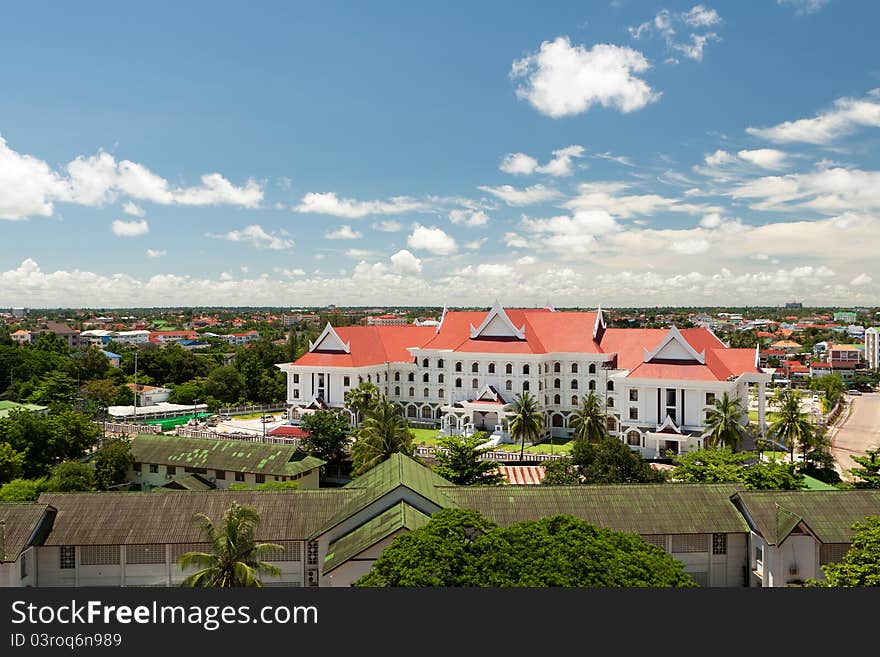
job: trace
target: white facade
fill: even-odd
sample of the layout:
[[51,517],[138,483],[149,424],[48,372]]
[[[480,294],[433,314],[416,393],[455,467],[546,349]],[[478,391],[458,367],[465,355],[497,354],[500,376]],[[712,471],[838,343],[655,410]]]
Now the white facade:
[[866,329],[864,336],[865,356],[867,363],[867,367],[871,369],[880,369],[880,329],[874,327]]
[[146,330],[133,330],[129,331],[121,331],[116,333],[113,339],[116,342],[120,344],[145,344],[149,343],[150,331]]

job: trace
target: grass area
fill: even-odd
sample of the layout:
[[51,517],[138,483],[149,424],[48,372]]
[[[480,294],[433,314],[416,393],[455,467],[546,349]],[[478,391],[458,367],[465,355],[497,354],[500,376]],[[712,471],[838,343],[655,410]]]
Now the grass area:
[[409,429],[414,435],[414,444],[422,444],[430,446],[434,446],[439,444],[439,429]]
[[[574,446],[574,441],[570,439],[558,437],[553,439],[551,448],[551,441],[547,441],[534,445],[528,446],[524,449],[526,453],[552,454],[569,454]],[[498,449],[506,451],[519,452],[521,447],[517,444],[505,444],[499,445]]]
[[817,479],[805,474],[804,481],[806,489],[811,490],[837,490],[835,487],[825,483]]
[[[766,411],[765,414],[765,420],[767,423],[771,423],[777,419],[778,413],[771,411]],[[750,421],[754,422],[758,421],[758,411],[749,411],[749,417]]]
[[249,420],[258,419],[265,415],[272,415],[277,418],[279,414],[284,415],[284,413],[277,411],[273,413],[266,411],[268,412],[262,412],[245,414],[241,415],[232,415],[233,420]]

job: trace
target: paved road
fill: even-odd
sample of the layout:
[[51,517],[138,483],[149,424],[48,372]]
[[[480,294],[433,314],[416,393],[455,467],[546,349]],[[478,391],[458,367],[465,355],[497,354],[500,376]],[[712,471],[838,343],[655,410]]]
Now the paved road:
[[852,454],[863,455],[867,449],[880,447],[880,393],[867,393],[860,396],[849,397],[852,403],[852,409],[849,417],[832,439],[832,449],[835,459],[844,479],[851,479],[847,470],[858,466],[850,457]]

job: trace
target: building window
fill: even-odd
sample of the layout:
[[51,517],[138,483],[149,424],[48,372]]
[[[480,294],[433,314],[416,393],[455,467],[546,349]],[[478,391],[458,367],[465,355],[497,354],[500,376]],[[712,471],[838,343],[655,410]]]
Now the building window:
[[472,378],[472,387],[473,389],[477,389],[479,385],[478,379],[474,378],[473,380]]
[[400,372],[395,372],[394,375],[394,381],[400,381]]
[[712,538],[712,555],[727,555],[727,534],[723,533],[713,533]]
[[611,416],[608,416],[606,422],[607,430],[610,432],[617,432],[617,422],[615,418]]
[[407,409],[407,416],[409,417],[413,417],[413,418],[417,417],[417,410],[415,406],[410,405]]
[[636,389],[630,389],[629,392],[629,401],[633,402],[637,402],[638,400],[638,390]]
[[445,391],[443,390],[445,389],[441,388],[438,391],[438,397],[442,399],[444,396]]
[[462,379],[460,378],[456,378],[455,381],[455,387],[457,388],[461,388],[462,386]]
[[149,467],[149,472],[154,474],[159,472],[158,471],[158,465],[156,464],[150,464]]
[[259,473],[255,475],[255,483],[260,484],[265,483],[265,476],[263,473]]
[[578,383],[576,379],[572,379],[571,384],[571,389],[574,390],[578,389]]
[[626,441],[628,445],[640,447],[641,445],[641,436],[638,431],[632,430],[626,433]]
[[427,373],[426,372],[423,376],[423,383],[429,383],[430,379],[430,375]]
[[554,373],[560,373],[561,371],[561,365],[559,362],[555,362],[554,364],[554,368],[553,369]]
[[522,388],[523,392],[528,391],[529,391],[529,383],[528,381],[524,381],[522,385]]
[[415,378],[414,378],[415,376],[413,372],[409,372],[411,373],[408,373],[408,381],[410,382],[414,382]]
[[473,362],[475,363],[472,363],[472,373],[478,373],[479,371],[479,365],[477,362]]
[[224,470],[216,470],[215,473],[215,478],[218,480],[225,480],[226,478],[226,474]]
[[455,372],[461,372],[462,370],[462,364],[460,361],[455,363]]
[[76,565],[76,546],[61,546],[59,550],[60,558],[60,569],[74,569]]
[[578,399],[577,395],[573,395],[571,398],[571,405],[573,406],[577,406],[578,404]]
[[343,383],[344,387],[350,387],[350,376],[344,376],[343,379]]
[[595,374],[596,372],[596,367],[595,363],[591,363],[589,366],[588,370],[589,374]]
[[755,558],[756,564],[763,562],[763,545],[759,544],[755,546]]
[[437,362],[437,368],[443,368],[444,366],[444,359],[438,359]]
[[607,390],[612,391],[614,390],[614,382],[610,380],[609,380],[607,384]]
[[577,374],[578,372],[578,364],[576,363],[572,363],[571,366],[571,373],[573,374]]
[[832,543],[824,544],[824,543],[820,545],[820,565],[826,565],[830,563],[837,563],[841,561],[851,546],[851,544],[845,543]]
[[666,389],[666,406],[676,406],[676,389]]
[[508,391],[512,391],[512,381],[508,379],[505,383],[505,390]]
[[715,392],[707,392],[705,395],[705,406],[714,406],[716,399]]
[[235,481],[240,482],[241,482],[245,481],[245,477],[243,472],[236,472],[235,475]]
[[495,374],[495,363],[490,363],[488,366],[488,373],[491,374]]
[[528,364],[524,364],[522,370],[522,374],[525,375],[529,375],[530,373],[530,367]]
[[299,379],[299,375],[298,373],[294,373],[293,376],[293,382],[294,384],[298,384],[300,382]]
[[423,397],[428,398],[429,396],[429,390],[428,388],[424,388],[423,393]]
[[636,407],[630,407],[629,410],[629,419],[632,420],[638,420],[638,408]]
[[298,388],[293,390],[293,397],[294,399],[298,399],[300,396],[300,391]]
[[505,367],[505,373],[509,375],[513,374],[512,373],[512,365],[511,363],[507,363]]
[[557,393],[554,397],[554,404],[557,405],[561,405],[561,396],[558,394]]
[[176,466],[166,466],[166,473],[171,476],[177,475],[176,474]]
[[412,398],[415,396],[414,389],[414,387],[410,387],[409,390],[409,397]]
[[133,463],[132,467],[134,472],[140,473],[141,471],[142,464],[140,462],[137,462]]
[[595,380],[590,380],[588,383],[588,389],[592,391],[594,391],[596,388],[596,384]]
[[614,398],[612,397],[608,397],[607,400],[607,407],[611,408],[614,407]]
[[399,386],[395,386],[394,391],[395,389],[395,396],[400,396],[400,388]]
[[262,557],[262,561],[277,562],[297,562],[301,561],[301,554],[302,550],[300,541],[274,541],[283,549],[274,548],[267,551]]
[[708,537],[704,534],[677,534],[672,536],[672,553],[685,553],[708,552]]
[[428,358],[424,358],[422,362],[422,366],[425,368],[428,368],[429,366],[429,360]]
[[445,380],[444,374],[442,373],[441,372],[438,376],[438,383],[442,384]]
[[82,546],[81,557],[81,565],[120,565],[120,549],[118,545],[90,545],[88,546]]
[[125,560],[126,564],[164,564],[166,561],[166,553],[165,544],[144,544],[140,545],[130,545],[126,546],[126,555]]

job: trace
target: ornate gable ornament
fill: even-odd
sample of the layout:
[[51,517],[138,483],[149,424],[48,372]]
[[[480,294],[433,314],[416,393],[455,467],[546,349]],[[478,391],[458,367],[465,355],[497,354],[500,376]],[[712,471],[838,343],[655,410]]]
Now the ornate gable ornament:
[[654,350],[649,352],[646,348],[643,348],[644,355],[643,362],[650,362],[655,359],[684,360],[692,360],[705,365],[705,350],[698,354],[675,326],[672,326],[664,338],[657,346]]
[[444,304],[440,319],[436,328],[436,333],[439,334],[441,330],[444,321],[448,313],[448,308],[445,302]]
[[600,343],[605,331],[607,327],[602,310],[600,305],[597,310],[596,318],[593,330],[593,339],[595,343]]
[[476,328],[470,323],[470,339],[485,338],[515,338],[521,340],[525,340],[525,325],[519,328],[516,328],[497,299],[494,304],[487,314],[480,326]]
[[329,321],[320,335],[314,342],[309,341],[309,352],[320,351],[329,351],[350,353],[350,342],[344,343],[335,331]]

